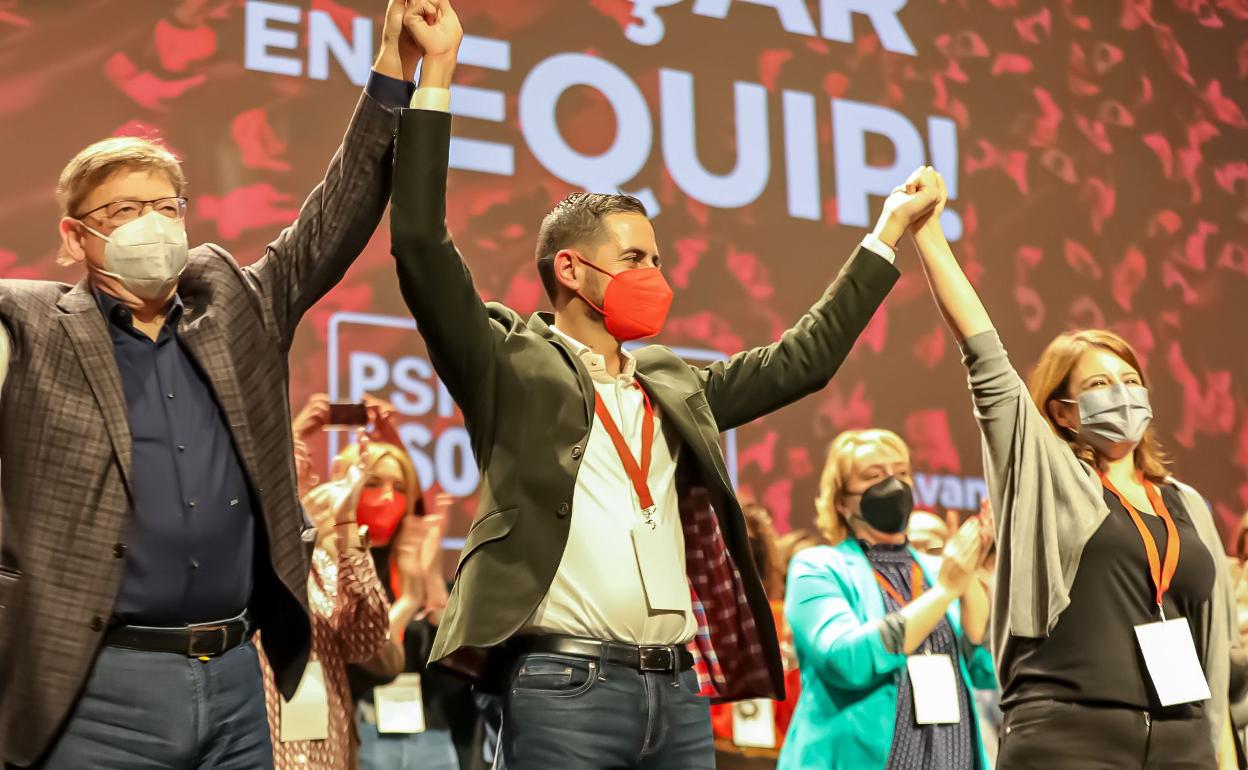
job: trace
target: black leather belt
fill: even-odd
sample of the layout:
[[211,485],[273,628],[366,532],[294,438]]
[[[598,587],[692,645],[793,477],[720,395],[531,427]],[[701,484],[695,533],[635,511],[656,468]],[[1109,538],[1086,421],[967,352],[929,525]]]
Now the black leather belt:
[[249,614],[245,612],[236,618],[220,622],[177,627],[155,627],[128,625],[115,626],[105,634],[104,643],[109,646],[152,652],[176,653],[190,657],[212,658],[221,655],[243,644],[250,636],[251,626]]
[[684,671],[693,667],[693,655],[682,645],[663,646],[635,645],[618,642],[554,635],[526,635],[514,638],[507,646],[513,656],[536,653],[556,654],[597,661],[605,658],[606,662],[626,666],[641,672],[667,672]]

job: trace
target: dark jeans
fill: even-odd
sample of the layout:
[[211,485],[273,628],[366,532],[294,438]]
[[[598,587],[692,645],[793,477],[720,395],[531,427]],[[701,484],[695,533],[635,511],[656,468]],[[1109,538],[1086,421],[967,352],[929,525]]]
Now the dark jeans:
[[1005,711],[997,769],[1002,770],[1052,769],[1076,770],[1207,770],[1216,766],[1209,722],[1205,717],[1182,719],[1153,719],[1141,710],[1094,706],[1048,700],[1024,702]]
[[504,701],[500,766],[508,770],[714,770],[715,760],[708,699],[697,694],[696,673],[641,673],[628,667],[542,653],[521,656],[513,666]]
[[51,750],[35,767],[45,770],[271,770],[273,762],[262,680],[256,648],[249,642],[207,662],[180,655],[104,647],[98,655],[82,695]]

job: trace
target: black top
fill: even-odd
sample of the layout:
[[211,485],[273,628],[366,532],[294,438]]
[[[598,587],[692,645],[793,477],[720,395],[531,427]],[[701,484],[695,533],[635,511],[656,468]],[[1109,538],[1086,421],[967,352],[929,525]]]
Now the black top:
[[[462,768],[476,767],[479,763],[473,760],[482,756],[484,730],[481,724],[482,714],[469,683],[440,667],[427,665],[437,628],[424,619],[410,621],[404,636],[405,664],[404,672],[421,674],[421,689],[426,728],[430,730],[450,730]],[[373,688],[393,681],[380,678],[358,666],[350,665],[347,671],[353,700],[374,703]],[[391,588],[390,547],[371,548],[375,566],[391,602],[395,599]]]
[[[1104,490],[1110,513],[1086,545],[1070,594],[1071,601],[1047,639],[1013,638],[1012,654],[1001,662],[1005,673],[1003,707],[1040,698],[1143,709],[1173,717],[1194,716],[1200,704],[1186,704],[1162,710],[1152,686],[1134,632],[1134,626],[1159,620],[1153,583],[1141,535],[1116,495]],[[1175,522],[1180,540],[1180,560],[1163,603],[1166,619],[1197,617],[1204,604],[1211,600],[1216,566],[1194,527],[1178,489],[1168,484],[1159,487],[1165,504]],[[1164,560],[1167,538],[1166,526],[1160,517],[1139,512],[1156,541],[1159,554]],[[1203,661],[1205,645],[1203,634],[1193,633],[1197,653]]]
[[[915,720],[913,689],[908,675],[904,669],[898,676],[898,699],[893,741],[886,767],[910,770],[974,770],[980,763],[970,694],[962,677],[957,675],[960,720],[958,724],[920,725]],[[863,542],[864,553],[874,569],[908,602],[913,600],[911,583],[915,561],[908,545],[870,545]],[[946,616],[941,621],[914,654],[947,654],[957,669],[959,658],[959,643]],[[882,591],[887,613],[897,613],[902,607],[888,592]]]
[[208,381],[179,340],[176,329],[184,307],[176,296],[155,342],[134,327],[131,312],[114,297],[96,291],[97,302],[106,319],[124,394],[132,443],[132,511],[118,555],[126,560],[113,618],[126,624],[171,626],[235,617],[247,607],[253,586],[254,520],[250,489],[227,424]]

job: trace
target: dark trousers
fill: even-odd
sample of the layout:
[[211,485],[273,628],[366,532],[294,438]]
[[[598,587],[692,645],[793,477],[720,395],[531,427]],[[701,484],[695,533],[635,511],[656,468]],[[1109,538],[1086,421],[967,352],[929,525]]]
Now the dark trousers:
[[1141,710],[1094,706],[1040,699],[1016,705],[1005,711],[997,770],[1059,769],[1071,770],[1207,770],[1216,766],[1209,722],[1203,717],[1184,719],[1154,719]]
[[708,699],[697,694],[697,676],[692,670],[681,673],[642,673],[628,667],[542,653],[522,655],[513,666],[504,701],[500,767],[510,770],[714,770],[715,760]]
[[207,662],[180,655],[104,647],[97,658],[82,695],[49,753],[34,767],[45,770],[272,770],[273,760],[263,687],[256,648],[249,642]]

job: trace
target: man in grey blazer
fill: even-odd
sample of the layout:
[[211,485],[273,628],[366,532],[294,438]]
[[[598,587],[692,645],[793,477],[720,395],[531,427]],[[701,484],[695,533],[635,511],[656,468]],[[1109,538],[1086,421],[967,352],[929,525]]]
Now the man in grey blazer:
[[66,167],[60,182],[62,260],[83,265],[87,274],[78,284],[0,279],[0,373],[8,369],[0,400],[0,452],[4,506],[0,552],[0,762],[45,768],[272,768],[263,689],[251,634],[259,628],[283,694],[291,697],[303,674],[310,644],[306,591],[308,568],[291,447],[287,354],[301,315],[337,283],[374,233],[390,194],[394,109],[407,104],[420,50],[404,30],[404,14],[427,12],[430,2],[391,0],[372,76],[325,176],[290,225],[246,268],[217,245],[187,248],[185,182],[177,160],[158,144],[127,137],[105,140],[84,150]]

